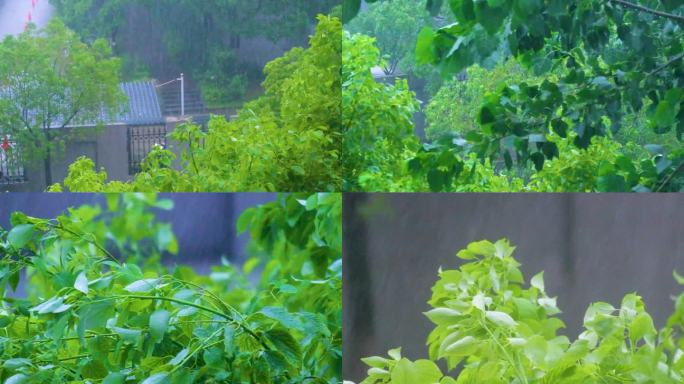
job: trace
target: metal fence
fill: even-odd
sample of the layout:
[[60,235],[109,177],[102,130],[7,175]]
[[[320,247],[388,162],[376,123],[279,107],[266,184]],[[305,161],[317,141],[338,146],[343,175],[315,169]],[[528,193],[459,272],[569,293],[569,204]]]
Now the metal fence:
[[156,126],[132,126],[128,127],[127,136],[129,163],[129,174],[133,175],[141,172],[141,165],[143,161],[151,151],[156,144],[167,149],[167,131],[165,126],[154,125]]
[[0,185],[19,184],[27,181],[26,176],[25,168],[23,163],[20,149],[17,146],[15,142],[5,140],[0,147]]

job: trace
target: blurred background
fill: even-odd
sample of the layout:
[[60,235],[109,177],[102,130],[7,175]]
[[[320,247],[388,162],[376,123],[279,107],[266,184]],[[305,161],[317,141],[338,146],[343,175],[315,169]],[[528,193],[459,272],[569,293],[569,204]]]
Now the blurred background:
[[[153,209],[158,221],[170,223],[180,245],[178,256],[167,256],[167,261],[191,265],[200,273],[208,273],[212,265],[219,264],[222,256],[235,263],[241,263],[245,258],[245,248],[249,239],[249,234],[237,235],[235,224],[241,213],[246,209],[257,205],[276,200],[278,194],[264,193],[207,194],[195,193],[191,194],[159,194],[157,199],[171,199],[174,204],[172,211]],[[83,194],[14,193],[0,195],[0,227],[10,229],[10,216],[12,212],[20,211],[30,216],[45,218],[53,218],[70,208],[85,205],[106,205],[105,196],[98,194]]]
[[422,313],[427,310],[432,286],[437,279],[437,268],[456,269],[460,261],[454,254],[471,242],[484,239],[494,241],[506,237],[517,249],[514,255],[522,265],[526,281],[543,269],[548,295],[558,297],[558,306],[563,312],[560,316],[567,324],[566,335],[573,339],[579,334],[586,309],[591,302],[605,301],[618,306],[625,294],[635,292],[642,296],[658,327],[662,326],[674,308],[672,297],[684,289],[677,285],[672,275],[674,270],[684,273],[684,195],[623,194],[344,194],[344,288],[343,297],[344,319],[344,379],[358,382],[365,377],[367,367],[358,359],[372,355],[385,355],[388,349],[402,345],[402,354],[411,359],[426,358],[425,339],[434,326]]

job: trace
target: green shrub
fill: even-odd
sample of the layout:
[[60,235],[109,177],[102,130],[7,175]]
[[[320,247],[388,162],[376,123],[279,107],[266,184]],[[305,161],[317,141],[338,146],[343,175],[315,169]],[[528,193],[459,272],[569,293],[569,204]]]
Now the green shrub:
[[485,94],[495,91],[504,84],[515,83],[532,79],[530,72],[526,70],[514,60],[508,60],[507,62],[499,64],[491,69],[486,69],[477,65],[472,66],[466,70],[467,80],[454,78],[446,81],[427,105],[425,111],[427,122],[426,137],[431,140],[435,140],[447,134],[457,134],[465,136],[468,132],[480,130],[478,119],[479,110],[483,103]]
[[[189,266],[161,264],[162,253],[177,254],[179,246],[169,224],[158,222],[148,208],[172,209],[172,202],[143,194],[108,194],[106,208],[85,205],[52,219],[33,218],[21,213],[12,214],[12,230],[0,230],[0,381],[6,383],[179,383],[248,383],[252,384],[337,383],[341,374],[341,197],[334,194],[280,196],[277,201],[247,210],[237,221],[238,231],[250,231],[252,256],[241,268],[224,260],[207,276],[197,274]],[[14,292],[22,280],[27,294],[20,298]],[[256,284],[247,277],[261,271]]]
[[[429,358],[413,361],[402,357],[399,349],[390,350],[389,358],[371,357],[362,360],[369,366],[368,377],[360,384],[406,384],[427,383],[454,384],[478,383],[497,384],[551,384],[650,383],[668,384],[681,383],[684,379],[684,354],[681,333],[684,328],[684,294],[677,298],[675,311],[661,331],[656,329],[641,297],[635,294],[626,294],[619,308],[604,302],[591,303],[584,317],[584,330],[575,341],[558,333],[565,325],[557,316],[560,312],[555,299],[545,291],[543,272],[536,275],[526,284],[518,262],[512,256],[515,249],[505,239],[494,243],[483,241],[472,243],[456,255],[467,262],[456,270],[441,270],[429,303],[432,309],[424,313],[435,325],[427,340]],[[452,374],[443,374],[436,361],[443,361]],[[675,274],[678,281],[684,285],[684,279]]]

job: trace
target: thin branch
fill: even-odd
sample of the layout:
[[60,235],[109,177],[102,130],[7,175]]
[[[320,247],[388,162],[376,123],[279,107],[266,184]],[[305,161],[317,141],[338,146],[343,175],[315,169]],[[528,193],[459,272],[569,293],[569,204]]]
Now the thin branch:
[[106,249],[98,243],[96,241],[87,239],[85,237],[86,234],[80,234],[70,229],[65,227],[60,223],[56,224],[52,223],[48,223],[49,226],[55,229],[61,230],[71,234],[91,244],[92,244],[102,252],[110,259],[120,265],[122,263]]
[[682,160],[678,166],[676,168],[663,182],[658,188],[655,192],[659,192],[666,186],[670,183],[670,182],[675,176],[677,174],[683,169],[684,169],[684,160]]
[[652,71],[652,72],[648,73],[647,77],[649,77],[659,72],[667,67],[684,58],[684,52],[673,57],[664,64]]
[[609,1],[623,6],[629,8],[657,16],[666,18],[677,21],[677,22],[684,23],[684,16],[659,11],[636,4],[623,0],[607,0]]

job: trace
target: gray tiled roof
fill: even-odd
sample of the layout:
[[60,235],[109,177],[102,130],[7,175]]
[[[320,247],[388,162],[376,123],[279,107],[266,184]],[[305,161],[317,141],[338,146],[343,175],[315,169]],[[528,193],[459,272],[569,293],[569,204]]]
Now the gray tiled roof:
[[103,119],[106,123],[141,124],[163,124],[165,120],[162,114],[159,100],[154,81],[139,81],[119,84],[122,90],[128,99],[128,108],[113,119],[107,117]]
[[[139,81],[123,83],[119,85],[126,97],[127,101],[120,110],[112,115],[103,109],[96,121],[86,121],[76,118],[71,126],[82,127],[97,125],[101,123],[105,125],[123,124],[130,125],[143,125],[164,124],[165,120],[161,109],[160,102],[156,87],[155,81]],[[52,122],[52,128],[59,128],[63,125],[61,116],[56,116]],[[35,113],[29,112],[29,119],[35,119]],[[7,95],[7,91],[0,90],[0,97]]]

